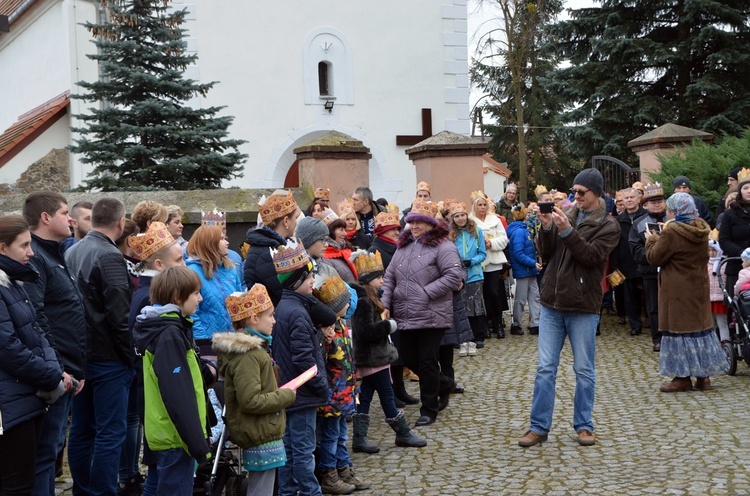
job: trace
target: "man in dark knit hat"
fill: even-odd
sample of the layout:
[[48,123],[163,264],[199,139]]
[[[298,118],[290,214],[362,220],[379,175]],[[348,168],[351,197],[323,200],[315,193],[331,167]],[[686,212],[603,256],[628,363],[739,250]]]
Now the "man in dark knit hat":
[[[730,191],[738,186],[738,175],[741,169],[740,167],[735,167],[728,173],[727,180],[727,185]],[[727,195],[725,194],[720,200],[717,206],[715,216],[717,223],[717,229],[719,228],[718,223],[719,216],[723,213],[726,208],[725,204]]]
[[603,295],[601,281],[604,276],[607,259],[618,243],[620,229],[616,220],[607,213],[604,198],[604,183],[601,172],[589,167],[576,176],[572,190],[576,202],[564,212],[556,206],[550,214],[540,213],[538,206],[533,208],[543,226],[536,237],[540,256],[549,261],[540,292],[541,308],[538,344],[538,361],[530,419],[530,428],[517,443],[524,448],[546,441],[551,428],[554,406],[556,377],[561,352],[566,336],[570,342],[574,357],[574,370],[576,378],[573,425],[578,435],[578,443],[584,446],[596,444],[592,416],[595,392],[595,337]]
[[700,217],[703,219],[712,227],[714,226],[713,222],[713,218],[707,206],[703,201],[703,200],[691,193],[691,184],[689,180],[686,176],[676,176],[673,183],[675,193],[682,192],[690,194],[694,201]]

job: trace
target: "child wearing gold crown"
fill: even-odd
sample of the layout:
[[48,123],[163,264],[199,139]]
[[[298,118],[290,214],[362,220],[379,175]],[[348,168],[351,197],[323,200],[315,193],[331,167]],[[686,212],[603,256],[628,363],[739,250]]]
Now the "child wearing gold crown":
[[219,368],[225,379],[226,420],[232,440],[243,450],[243,466],[248,472],[248,494],[263,496],[272,496],[277,468],[286,464],[287,459],[283,441],[286,417],[285,409],[294,403],[296,396],[295,390],[287,388],[278,389],[271,351],[273,327],[275,323],[273,304],[265,287],[257,283],[248,291],[234,293],[226,298],[225,302],[234,325],[234,332],[215,333],[212,339],[213,349],[217,352]]
[[377,391],[386,421],[396,433],[396,445],[402,447],[425,447],[427,443],[425,439],[414,434],[410,428],[403,411],[397,410],[390,372],[390,365],[398,359],[398,352],[390,337],[398,328],[394,319],[385,320],[381,317],[384,307],[378,295],[383,283],[384,267],[380,252],[370,253],[359,250],[352,255],[357,268],[359,285],[354,285],[358,295],[357,307],[352,318],[352,328],[354,347],[354,360],[360,377],[362,377],[357,412],[353,417],[353,436],[352,447],[355,452],[376,453],[381,449],[367,439],[370,422],[370,407],[374,392]]
[[349,453],[346,447],[347,427],[346,417],[355,413],[355,402],[356,386],[350,333],[342,319],[349,307],[350,294],[347,286],[339,275],[329,277],[321,276],[316,277],[313,293],[316,298],[337,314],[332,336],[326,339],[326,372],[328,380],[329,399],[326,405],[318,408],[320,436],[319,463],[318,471],[323,492],[331,494],[346,494],[355,489],[360,490],[369,488],[371,483],[361,479],[354,474]]

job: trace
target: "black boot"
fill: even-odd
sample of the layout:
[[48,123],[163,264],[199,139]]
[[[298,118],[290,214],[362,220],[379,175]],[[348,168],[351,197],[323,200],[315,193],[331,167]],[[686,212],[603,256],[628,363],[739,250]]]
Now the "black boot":
[[505,338],[504,326],[502,325],[502,321],[503,320],[499,319],[497,320],[492,322],[493,331],[496,335],[498,339],[502,339]]
[[409,395],[405,388],[403,377],[403,366],[391,366],[394,393],[396,398],[408,405],[419,404],[419,399],[416,398]]
[[396,434],[395,442],[398,447],[423,447],[427,445],[427,441],[423,438],[414,434],[411,430],[406,419],[403,411],[399,411],[398,415],[394,418],[387,418],[386,421],[394,431]]
[[354,452],[373,453],[378,453],[381,449],[375,444],[370,442],[367,437],[370,422],[370,418],[369,414],[359,413],[353,415],[353,429],[352,448]]

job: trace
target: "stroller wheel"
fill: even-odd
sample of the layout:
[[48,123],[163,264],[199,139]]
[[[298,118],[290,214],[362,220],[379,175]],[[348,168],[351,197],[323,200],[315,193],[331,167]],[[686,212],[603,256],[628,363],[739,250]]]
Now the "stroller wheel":
[[737,357],[735,352],[734,347],[731,342],[722,343],[722,348],[726,356],[727,361],[729,365],[729,368],[726,372],[726,374],[731,376],[735,375],[737,368]]

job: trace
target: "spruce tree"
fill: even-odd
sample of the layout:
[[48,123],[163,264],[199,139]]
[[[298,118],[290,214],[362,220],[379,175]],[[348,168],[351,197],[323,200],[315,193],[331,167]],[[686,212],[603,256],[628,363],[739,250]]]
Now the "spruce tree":
[[184,71],[197,60],[197,55],[184,53],[186,48],[184,23],[186,10],[172,10],[169,0],[101,0],[109,20],[100,24],[86,23],[85,27],[93,34],[99,52],[88,56],[98,62],[102,76],[98,81],[82,81],[77,84],[87,91],[74,97],[99,105],[88,109],[90,113],[76,116],[86,124],[84,128],[74,129],[82,134],[70,150],[81,155],[81,162],[95,165],[93,172],[82,189],[121,190],[137,190],[158,189],[181,190],[219,188],[222,180],[240,176],[240,165],[247,157],[236,149],[245,141],[227,138],[227,130],[234,118],[227,116],[216,116],[223,107],[193,108],[186,103],[195,96],[205,96],[216,82],[200,83],[184,78]]
[[627,161],[635,160],[627,147],[627,142],[658,126],[669,122],[718,134],[739,135],[750,122],[750,80],[746,73],[750,63],[750,3],[746,0],[598,0],[602,6],[571,11],[572,19],[555,24],[551,30],[555,51],[571,65],[553,71],[551,89],[563,97],[567,107],[561,118],[567,124],[574,152],[585,159],[598,154],[611,155]]

